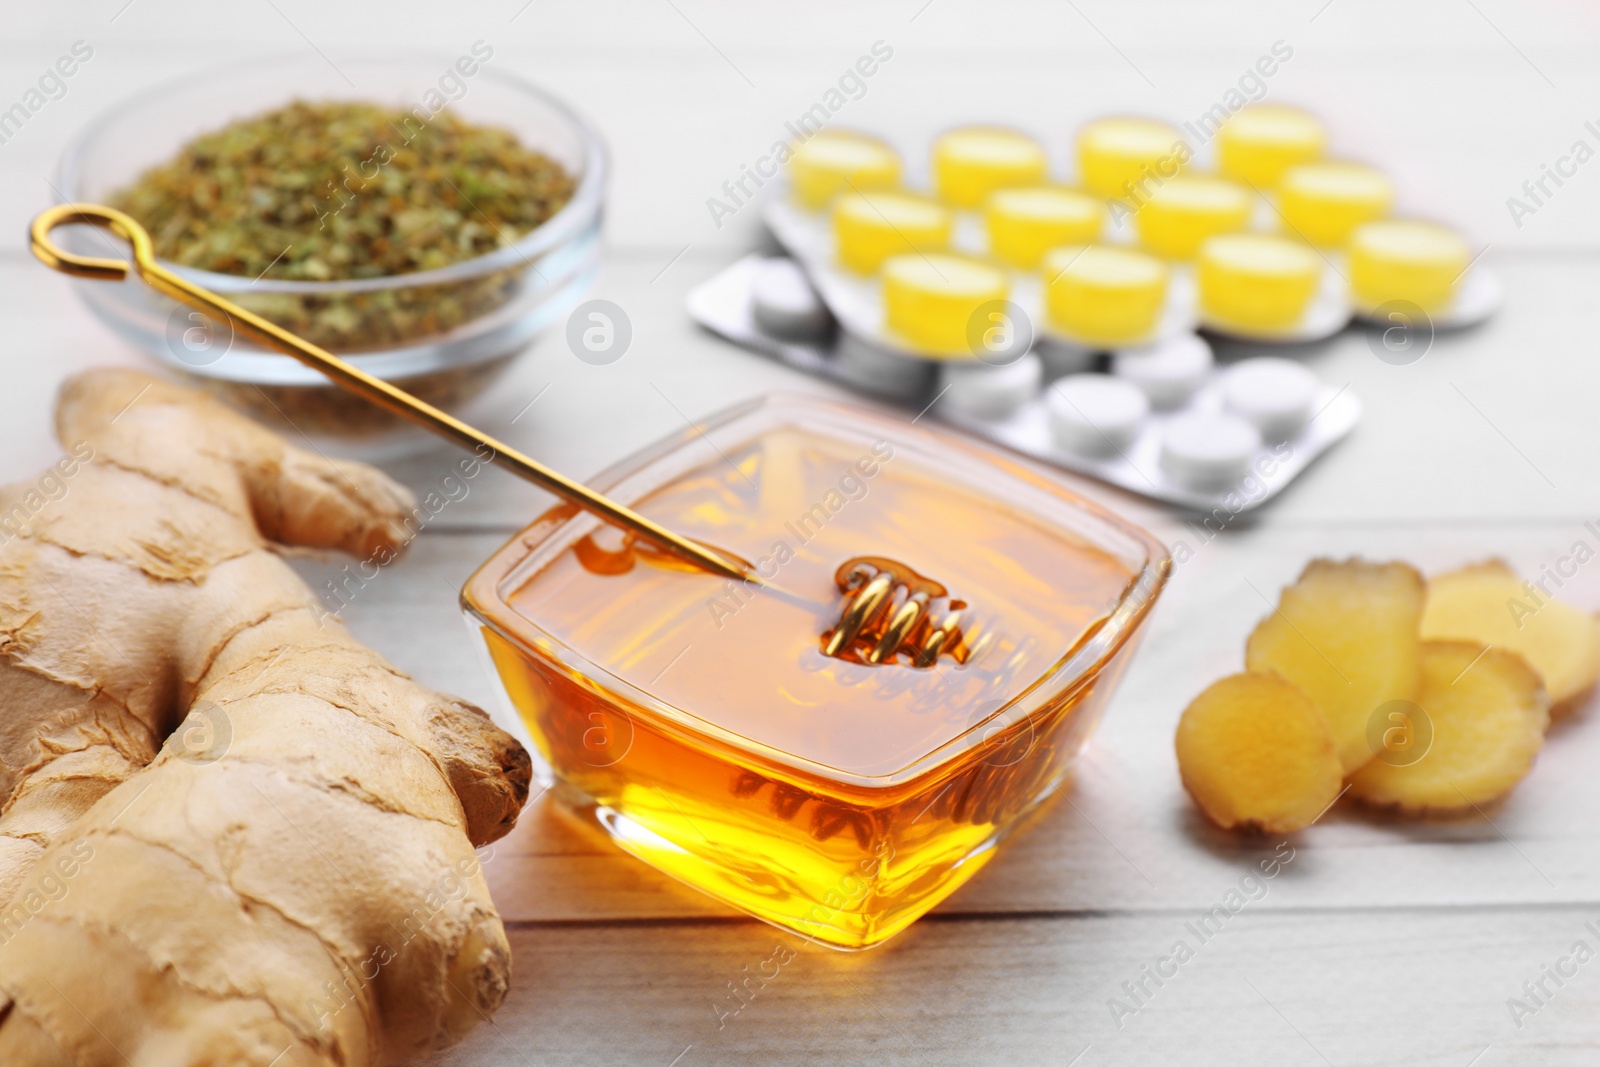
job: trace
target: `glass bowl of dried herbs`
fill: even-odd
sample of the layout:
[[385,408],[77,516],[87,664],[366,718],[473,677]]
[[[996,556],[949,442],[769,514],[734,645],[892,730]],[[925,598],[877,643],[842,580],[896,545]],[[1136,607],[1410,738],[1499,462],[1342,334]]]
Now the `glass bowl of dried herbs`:
[[[243,63],[159,86],[129,99],[91,125],[68,149],[56,185],[62,200],[105,202],[130,213],[149,230],[164,264],[212,290],[446,409],[460,412],[486,393],[537,335],[576,305],[597,274],[607,164],[603,145],[589,123],[554,96],[502,72],[493,47],[480,40],[453,57],[290,59]],[[340,454],[379,458],[425,446],[428,436],[330,385],[320,374],[130,280],[119,285],[81,284],[79,292],[97,315],[138,348],[249,411],[298,430]],[[76,251],[107,254],[105,234],[80,228],[64,235]]]

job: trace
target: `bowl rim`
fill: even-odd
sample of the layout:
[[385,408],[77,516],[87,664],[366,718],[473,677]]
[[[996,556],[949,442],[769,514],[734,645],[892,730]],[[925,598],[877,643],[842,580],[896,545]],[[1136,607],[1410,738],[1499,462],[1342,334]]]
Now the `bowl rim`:
[[[571,199],[555,214],[511,244],[476,257],[439,268],[372,278],[323,281],[269,279],[214,272],[157,259],[164,267],[202,286],[221,292],[234,292],[246,288],[257,293],[265,292],[323,296],[455,283],[519,265],[537,270],[536,258],[559,246],[575,232],[592,222],[602,208],[609,171],[609,153],[596,127],[565,100],[523,78],[499,69],[480,66],[479,74],[535,98],[553,110],[577,132],[583,150],[582,175]],[[129,95],[88,122],[68,144],[58,164],[54,191],[59,204],[80,201],[84,158],[102,135],[130,113],[156,100],[216,81],[219,75],[233,74],[243,67],[309,66],[311,61],[297,53],[283,52],[218,67],[208,67],[179,77],[161,80]],[[398,66],[428,62],[450,67],[455,60],[435,52],[417,51],[401,53],[335,53],[344,62]],[[282,103],[302,98],[291,92]],[[342,99],[363,99],[358,91]]]
[[935,431],[908,422],[898,413],[884,407],[780,390],[731,405],[639,449],[585,481],[605,493],[656,462],[765,408],[785,412],[797,409],[891,424],[902,441],[937,441],[936,446],[995,467],[1115,530],[1141,549],[1145,557],[1102,624],[1083,634],[1052,668],[987,716],[900,768],[880,774],[862,773],[824,765],[774,748],[669,703],[593,661],[532,620],[525,620],[538,639],[536,646],[488,616],[488,605],[508,608],[499,588],[563,531],[592,518],[569,503],[556,503],[496,549],[464,583],[458,600],[472,626],[489,628],[524,656],[554,660],[561,668],[578,674],[626,714],[639,713],[659,727],[711,740],[717,748],[739,752],[761,763],[769,775],[800,771],[815,789],[818,782],[831,782],[859,789],[914,792],[926,778],[963,757],[971,739],[1011,709],[1024,708],[1019,723],[1049,704],[1093,683],[1137,637],[1170,577],[1173,566],[1168,546],[1143,527],[1078,492],[1051,471],[1011,452],[945,427]]

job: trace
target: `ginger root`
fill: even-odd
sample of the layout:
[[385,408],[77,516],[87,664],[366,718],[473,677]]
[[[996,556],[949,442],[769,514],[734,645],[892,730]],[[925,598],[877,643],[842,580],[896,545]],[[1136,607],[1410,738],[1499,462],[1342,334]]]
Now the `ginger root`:
[[1559,708],[1592,687],[1600,676],[1600,621],[1570,604],[1550,598],[1531,584],[1525,585],[1503,560],[1490,560],[1430,578],[1421,629],[1424,640],[1458,640],[1504,648],[1521,654],[1541,676],[1553,705]]
[[1198,695],[1183,712],[1176,734],[1176,751],[1183,784],[1208,817],[1222,828],[1247,828],[1273,833],[1290,833],[1310,825],[1340,795],[1342,771],[1332,734],[1321,711],[1298,687],[1276,676],[1245,673],[1222,678]]
[[369,466],[329,461],[295,448],[201,395],[132,371],[95,371],[67,382],[57,412],[57,433],[69,456],[37,480],[0,491],[0,1064],[364,1066],[415,1057],[452,1042],[501,1003],[509,978],[509,949],[473,850],[509,831],[527,795],[531,763],[522,748],[474,707],[424,689],[351,638],[274,552],[272,543],[333,548],[385,562],[408,540],[409,494]]
[[1468,642],[1430,641],[1422,645],[1423,682],[1416,701],[1419,722],[1406,728],[1429,733],[1426,750],[1408,754],[1403,761],[1373,760],[1350,779],[1351,796],[1368,804],[1415,814],[1451,813],[1475,807],[1505,794],[1528,773],[1543,743],[1550,703],[1537,673],[1516,653]]
[[1296,582],[1283,590],[1277,610],[1258,625],[1246,643],[1246,668],[1253,673],[1275,673],[1302,689],[1327,718],[1346,775],[1357,770],[1373,756],[1366,733],[1372,713],[1391,700],[1414,700],[1420,680],[1419,622],[1424,605],[1425,585],[1420,574],[1407,564],[1317,559],[1310,562]]

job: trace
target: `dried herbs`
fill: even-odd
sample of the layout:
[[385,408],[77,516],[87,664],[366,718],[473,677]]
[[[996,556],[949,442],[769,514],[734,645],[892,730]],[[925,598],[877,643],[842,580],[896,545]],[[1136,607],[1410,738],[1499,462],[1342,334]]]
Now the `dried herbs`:
[[[560,210],[571,199],[577,183],[559,162],[522,144],[507,130],[464,123],[445,110],[429,116],[366,102],[294,103],[202,135],[111,198],[112,204],[137,218],[152,234],[157,255],[175,264],[251,278],[325,282],[406,275],[470,260],[515,242]],[[237,293],[240,303],[323,346],[347,352],[380,348],[447,331],[506,302],[516,293],[529,266],[516,264],[503,270],[445,284],[309,296],[259,291]]]
[[179,264],[227,274],[316,281],[379,277],[437,268],[479,256],[517,240],[559,210],[572,196],[575,182],[559,163],[521,145],[508,130],[466,124],[444,110],[424,123],[411,113],[369,103],[295,103],[197,137],[168,162],[153,168],[113,198],[113,205],[133,215],[151,232],[158,256]]

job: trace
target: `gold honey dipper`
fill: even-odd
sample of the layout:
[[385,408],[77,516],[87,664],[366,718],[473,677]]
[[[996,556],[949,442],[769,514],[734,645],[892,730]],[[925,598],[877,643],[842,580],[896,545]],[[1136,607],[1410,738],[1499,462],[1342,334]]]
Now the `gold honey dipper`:
[[961,641],[961,622],[966,603],[950,599],[947,612],[935,623],[931,610],[932,600],[949,597],[944,585],[921,576],[902,563],[882,557],[857,557],[844,562],[834,577],[840,593],[853,594],[843,610],[839,623],[824,635],[823,654],[875,664],[893,661],[897,652],[907,651],[913,666],[930,667],[945,650],[960,662],[966,662],[966,650]]
[[[604,520],[709,573],[757,585],[813,608],[817,605],[782,590],[758,575],[753,565],[730,552],[685,538],[389,383],[171,271],[157,260],[149,233],[128,214],[102,205],[72,202],[42,211],[30,225],[30,249],[45,265],[67,274],[99,280],[125,280],[131,265],[125,260],[78,255],[56,246],[50,234],[59,226],[86,224],[108,229],[130,243],[133,270],[150,286],[321,372],[337,385],[457,445],[472,450],[490,449],[494,459],[525,479]],[[845,562],[836,573],[836,585],[848,598],[837,624],[821,635],[824,655],[870,664],[894,663],[902,652],[914,667],[932,667],[941,653],[966,662],[960,625],[965,604],[951,599],[948,612],[935,623],[931,603],[949,595],[943,586],[890,559],[858,556]]]

